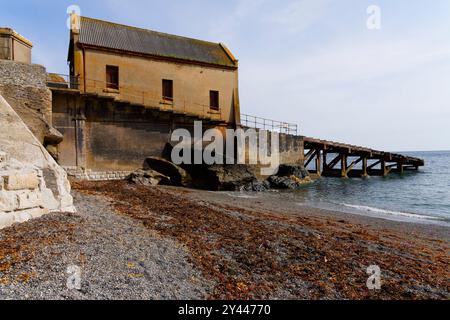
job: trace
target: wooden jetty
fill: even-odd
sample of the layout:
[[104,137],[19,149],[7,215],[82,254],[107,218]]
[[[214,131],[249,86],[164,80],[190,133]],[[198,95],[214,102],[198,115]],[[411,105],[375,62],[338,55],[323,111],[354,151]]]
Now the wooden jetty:
[[392,172],[401,173],[407,170],[418,170],[419,167],[424,166],[424,160],[419,158],[411,157],[393,153],[380,151],[358,146],[306,137],[304,137],[304,151],[305,149],[304,164],[306,168],[314,161],[315,165],[315,169],[309,172],[321,176],[342,177],[346,178],[351,177],[386,176]]

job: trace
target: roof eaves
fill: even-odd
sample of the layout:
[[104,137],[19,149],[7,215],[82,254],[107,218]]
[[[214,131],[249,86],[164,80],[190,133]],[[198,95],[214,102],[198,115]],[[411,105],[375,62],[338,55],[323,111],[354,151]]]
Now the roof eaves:
[[176,56],[152,54],[143,52],[131,51],[120,49],[111,48],[88,43],[78,42],[79,45],[87,49],[92,48],[98,49],[111,52],[124,53],[135,55],[139,56],[150,57],[162,60],[176,61],[182,63],[188,63],[200,65],[207,66],[230,69],[237,69],[236,63],[228,64],[223,64],[208,62],[197,60],[185,58],[181,58]]

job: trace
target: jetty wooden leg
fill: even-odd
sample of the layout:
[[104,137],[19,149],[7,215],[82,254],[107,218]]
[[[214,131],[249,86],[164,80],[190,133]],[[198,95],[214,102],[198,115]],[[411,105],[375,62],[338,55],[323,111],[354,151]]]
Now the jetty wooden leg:
[[362,175],[360,175],[364,178],[368,177],[368,169],[367,171],[368,165],[368,161],[367,157],[363,157],[362,162]]
[[397,163],[397,169],[398,173],[403,174],[404,172],[404,167],[402,162],[398,162],[400,163]]
[[326,171],[328,167],[327,160],[327,153],[324,149],[323,154],[323,169],[324,173]]
[[341,177],[345,178],[349,177],[347,175],[347,155],[345,154],[341,154]]
[[381,160],[381,170],[383,177],[387,177],[388,173],[388,168],[387,168],[385,160]]
[[319,150],[317,150],[316,155],[316,174],[319,176],[321,176],[321,151]]

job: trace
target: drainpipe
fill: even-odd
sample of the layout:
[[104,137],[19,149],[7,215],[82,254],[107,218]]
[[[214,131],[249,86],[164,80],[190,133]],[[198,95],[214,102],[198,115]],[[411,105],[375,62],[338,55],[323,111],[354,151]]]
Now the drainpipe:
[[11,49],[10,47],[11,53],[10,51],[11,55],[11,59],[13,62],[15,57],[13,56],[15,55],[14,50],[14,39],[12,35],[11,38]]
[[85,60],[86,62],[85,57],[85,49],[86,48],[82,47],[83,66],[83,75],[84,91],[86,94],[86,65]]

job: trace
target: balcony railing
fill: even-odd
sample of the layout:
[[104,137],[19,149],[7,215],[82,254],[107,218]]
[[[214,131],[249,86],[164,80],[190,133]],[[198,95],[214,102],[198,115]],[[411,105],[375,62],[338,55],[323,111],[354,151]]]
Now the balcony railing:
[[265,130],[282,133],[292,135],[298,135],[298,125],[290,123],[273,120],[244,114],[241,114],[241,124],[246,127]]
[[74,89],[78,90],[79,88],[79,78],[74,76],[65,75],[61,74],[49,73],[47,76],[47,86],[55,88],[61,88]]
[[105,81],[90,79],[85,79],[80,81],[77,77],[72,77],[67,75],[55,74],[48,74],[47,86],[54,88],[75,89],[79,90],[82,89],[84,93],[97,94],[100,96],[105,96],[112,97],[118,101],[138,104],[152,108],[157,108],[161,110],[177,112],[190,116],[199,116],[208,119],[218,121],[222,119],[222,110],[213,109],[209,106],[198,102],[175,98],[170,100],[161,96],[159,92],[150,90],[142,91],[129,86],[115,86]]

